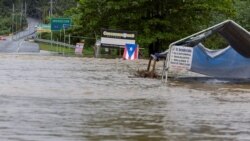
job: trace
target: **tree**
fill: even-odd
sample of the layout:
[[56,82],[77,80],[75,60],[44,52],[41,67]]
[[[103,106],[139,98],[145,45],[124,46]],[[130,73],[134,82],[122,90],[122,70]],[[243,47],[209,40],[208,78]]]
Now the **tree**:
[[[50,0],[26,0],[28,4],[28,15],[32,17],[39,18],[43,19],[44,21],[44,18],[49,16],[50,8]],[[65,11],[66,10],[76,6],[76,2],[73,0],[66,1],[64,0],[52,0],[53,4],[53,15],[54,17],[63,16]]]
[[140,45],[144,47],[149,47],[150,54],[168,48],[169,43],[211,25],[215,19],[214,15],[217,14],[225,17],[226,18],[232,16],[233,12],[232,0],[223,0],[219,1],[209,0],[204,1],[196,0],[137,0],[139,1],[129,0],[78,0],[80,6],[76,8],[79,13],[70,13],[80,16],[79,23],[84,26],[83,31],[84,34],[90,34],[94,32],[99,33],[101,28],[105,28],[120,29],[138,31],[139,35],[137,40]]
[[250,30],[250,9],[249,4],[250,6],[250,1],[246,0],[235,0],[234,4],[235,10],[236,8],[236,13],[237,13],[235,17],[234,18],[235,20],[245,28],[248,30]]

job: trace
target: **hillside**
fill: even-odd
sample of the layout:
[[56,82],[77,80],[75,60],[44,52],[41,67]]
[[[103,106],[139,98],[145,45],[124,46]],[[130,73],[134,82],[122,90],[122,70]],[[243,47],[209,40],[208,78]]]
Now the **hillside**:
[[[50,14],[50,3],[49,1],[41,0],[0,0],[0,18],[2,19],[0,22],[0,35],[12,33],[10,32],[16,32],[23,28],[27,25],[26,18],[27,17],[31,17],[40,19],[41,21],[48,22],[48,21]],[[69,9],[72,7],[76,6],[76,2],[72,0],[71,1],[57,0],[53,0],[53,16],[56,17],[61,16],[63,15],[65,10]]]
[[50,15],[51,1],[52,3],[52,12],[54,17],[56,17],[64,15],[65,10],[67,10],[73,7],[76,7],[77,4],[76,3],[74,0],[50,0],[52,1],[46,0],[27,0],[28,9],[27,10],[28,16],[29,16],[42,19],[49,16]]

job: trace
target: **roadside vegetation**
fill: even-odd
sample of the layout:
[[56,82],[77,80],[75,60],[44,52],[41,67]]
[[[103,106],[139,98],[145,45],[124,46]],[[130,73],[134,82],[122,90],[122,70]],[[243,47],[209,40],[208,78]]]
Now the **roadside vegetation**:
[[[24,10],[24,4],[21,4],[21,1],[15,0],[12,1],[8,0],[0,0],[0,35],[7,35],[11,33],[15,33],[23,29],[28,26],[27,25],[26,16]],[[15,5],[15,9],[13,12],[13,5]]]
[[[74,7],[64,13],[65,16],[72,17],[74,24],[83,26],[71,31],[75,35],[82,35],[94,37],[93,33],[100,37],[100,28],[119,29],[137,31],[138,35],[137,41],[139,45],[147,50],[149,54],[166,50],[171,42],[175,41],[194,33],[213,25],[228,19],[234,20],[245,28],[250,30],[250,7],[249,9],[250,1],[242,0],[222,0],[218,1],[210,0],[203,1],[199,0],[164,0],[166,1],[158,0],[144,0],[140,1],[128,0],[123,0],[119,1],[113,0],[104,1],[100,0],[77,0],[78,4],[78,7]],[[205,41],[204,44],[207,44],[209,48],[216,49],[226,45],[225,41],[217,35]]]
[[[98,40],[100,37],[101,28],[116,29],[136,31],[138,32],[137,43],[144,49],[143,52],[148,55],[155,52],[165,51],[170,43],[191,34],[228,19],[232,19],[250,31],[250,1],[244,0],[222,0],[218,1],[210,0],[203,1],[199,0],[153,0],[142,0],[138,1],[130,0],[72,0],[68,1],[64,0],[52,0],[53,6],[52,17],[67,17],[72,18],[73,24],[71,28],[65,32],[73,37],[88,37],[84,39],[87,46],[91,48],[95,42],[96,37]],[[0,22],[0,33],[3,34],[10,33],[13,25],[15,31],[22,28],[18,22],[20,18],[20,14],[21,6],[24,1],[16,0],[0,0],[0,4],[1,12],[0,16],[2,19]],[[26,0],[28,6],[27,9],[27,16],[28,16],[40,19],[45,24],[50,22],[51,13],[50,10],[50,0]],[[209,48],[216,49],[227,44],[217,35],[204,42]],[[12,3],[16,4],[15,19],[13,22],[11,11],[12,9]],[[71,38],[73,44],[80,42],[83,38]],[[58,32],[53,35],[55,40],[58,39],[63,40]],[[49,39],[50,35],[46,35],[42,36]],[[24,21],[23,26],[25,25],[25,19]]]
[[[41,50],[43,50],[53,52],[66,56],[75,56],[75,49],[71,48],[58,45],[52,44],[54,45],[43,43],[39,43],[40,49]],[[94,55],[94,49],[90,47],[85,47],[83,50],[83,56],[88,57],[93,57]]]

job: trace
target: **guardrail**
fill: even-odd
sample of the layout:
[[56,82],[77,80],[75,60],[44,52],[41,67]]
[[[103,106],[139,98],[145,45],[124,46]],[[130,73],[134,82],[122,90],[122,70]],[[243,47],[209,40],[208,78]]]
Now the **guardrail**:
[[13,33],[12,38],[14,41],[18,40],[23,39],[36,33],[36,31],[20,31]]
[[36,38],[34,40],[35,42],[39,42],[51,44],[62,46],[68,47],[71,48],[76,48],[74,47],[76,46],[72,45],[66,43],[54,41],[44,39],[40,39]]

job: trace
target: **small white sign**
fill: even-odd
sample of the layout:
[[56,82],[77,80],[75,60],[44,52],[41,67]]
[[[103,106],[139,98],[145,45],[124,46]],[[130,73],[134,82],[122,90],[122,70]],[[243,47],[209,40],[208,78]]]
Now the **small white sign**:
[[103,44],[117,46],[125,46],[127,44],[135,44],[135,40],[123,39],[110,38],[102,37],[101,40],[102,45]]
[[189,47],[179,46],[173,46],[171,49],[170,58],[170,62],[169,69],[173,71],[173,70],[178,71],[186,71],[191,69],[193,54],[193,48]]
[[77,43],[76,46],[75,50],[75,54],[80,54],[81,56],[83,51],[84,45],[84,43]]

